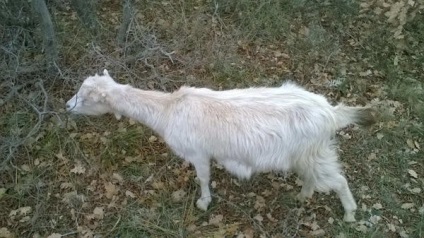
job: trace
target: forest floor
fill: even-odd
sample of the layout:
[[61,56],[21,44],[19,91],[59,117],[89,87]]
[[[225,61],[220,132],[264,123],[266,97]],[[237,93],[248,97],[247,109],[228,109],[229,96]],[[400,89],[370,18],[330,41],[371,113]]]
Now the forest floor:
[[[72,9],[55,10],[54,18],[60,44],[60,74],[45,72],[14,74],[2,80],[0,91],[0,170],[0,237],[236,237],[240,238],[265,237],[424,237],[424,108],[423,104],[424,46],[424,2],[405,0],[369,1],[261,1],[136,1],[136,13],[132,19],[124,45],[117,45],[116,37],[122,16],[120,0],[99,1],[98,14],[100,29],[96,35],[85,29]],[[299,204],[295,198],[302,183],[296,176],[271,173],[258,174],[248,181],[239,181],[215,163],[212,172],[212,203],[206,212],[197,209],[194,204],[200,193],[193,167],[174,155],[154,132],[140,124],[124,118],[118,121],[111,115],[99,117],[71,116],[64,111],[65,103],[77,91],[85,77],[102,72],[105,67],[114,79],[137,87],[171,92],[182,85],[206,87],[218,90],[254,86],[277,86],[286,80],[292,80],[312,91],[324,95],[332,102],[343,102],[349,105],[371,105],[380,112],[378,124],[364,130],[353,126],[338,132],[340,159],[353,194],[358,204],[357,223],[343,223],[343,210],[337,195],[316,193],[307,204]],[[43,55],[19,55],[22,64],[38,61]]]

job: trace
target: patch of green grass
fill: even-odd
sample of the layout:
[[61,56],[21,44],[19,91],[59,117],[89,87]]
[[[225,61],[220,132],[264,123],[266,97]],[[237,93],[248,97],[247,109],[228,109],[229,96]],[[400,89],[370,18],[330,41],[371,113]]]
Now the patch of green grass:
[[123,159],[127,156],[133,156],[138,154],[139,149],[143,144],[145,136],[142,130],[134,126],[132,128],[131,126],[127,128],[122,128],[110,133],[110,135],[105,137],[105,146],[104,150],[99,154],[105,166],[114,164],[119,163],[119,158]]
[[138,179],[139,177],[147,178],[152,172],[148,166],[146,166],[136,163],[131,163],[128,165],[123,167],[122,170],[122,175],[129,178],[131,180],[133,180],[139,182]]
[[181,207],[176,207],[175,204],[168,204],[170,200],[169,195],[165,191],[164,195],[167,197],[159,197],[158,203],[160,206],[153,209],[145,207],[141,207],[136,204],[129,205],[129,209],[124,209],[126,210],[123,214],[122,218],[123,222],[119,223],[116,229],[113,233],[122,237],[140,237],[141,234],[144,237],[187,237],[187,232],[184,226],[184,220],[187,207],[183,203]]
[[[246,69],[240,68],[233,62],[227,60],[223,61],[217,61],[210,70],[212,75],[213,75],[213,79],[217,85],[221,85],[230,88],[232,88],[237,86],[242,87],[246,87],[250,76],[249,72]],[[234,61],[237,62],[239,61]]]
[[238,1],[234,2],[222,1],[215,1],[213,6],[215,11],[217,11],[224,16],[229,15],[236,19],[236,24],[238,24],[241,29],[242,34],[247,38],[259,39],[280,38],[278,39],[285,38],[283,37],[291,32],[289,30],[290,24],[289,20],[292,15],[288,15],[286,14],[296,7],[296,3],[292,4],[288,1]]
[[398,79],[389,85],[388,89],[389,95],[394,99],[405,103],[410,106],[408,109],[422,121],[424,118],[424,90],[422,82],[413,78],[403,77]]
[[248,1],[247,0],[232,2],[218,0],[211,3],[212,10],[218,13],[224,18],[228,16],[234,19],[235,24],[240,28],[240,32],[248,39],[263,41],[284,40],[288,40],[293,37],[300,26],[304,25],[308,25],[314,22],[321,22],[332,32],[343,34],[347,23],[359,12],[359,6],[357,2],[353,1],[341,1],[332,3],[328,2],[316,2],[312,3],[307,1],[278,1],[274,0]]

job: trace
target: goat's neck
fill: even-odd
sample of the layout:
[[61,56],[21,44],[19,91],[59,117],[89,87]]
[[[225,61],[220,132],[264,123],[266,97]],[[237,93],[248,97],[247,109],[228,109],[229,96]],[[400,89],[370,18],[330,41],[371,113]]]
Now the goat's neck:
[[167,121],[166,118],[166,109],[171,102],[170,94],[156,91],[147,91],[135,88],[128,85],[123,85],[111,91],[111,97],[112,101],[110,103],[115,113],[137,120],[149,127],[158,133],[162,135],[165,129]]

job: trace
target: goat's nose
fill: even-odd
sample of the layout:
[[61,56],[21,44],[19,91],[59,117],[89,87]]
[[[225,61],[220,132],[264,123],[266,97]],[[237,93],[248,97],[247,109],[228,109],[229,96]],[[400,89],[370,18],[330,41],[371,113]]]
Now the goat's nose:
[[71,107],[70,103],[67,103],[66,105],[66,109],[68,112],[71,108]]

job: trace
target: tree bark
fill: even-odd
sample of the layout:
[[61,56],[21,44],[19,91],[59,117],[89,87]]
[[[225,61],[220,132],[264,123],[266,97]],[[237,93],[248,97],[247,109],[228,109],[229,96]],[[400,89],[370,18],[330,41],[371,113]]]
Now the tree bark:
[[48,58],[48,62],[49,66],[55,65],[58,57],[57,42],[53,24],[51,18],[50,14],[46,5],[45,0],[32,0],[33,8],[34,11],[38,16],[40,20],[43,37],[43,42],[45,51]]
[[95,1],[93,0],[72,0],[71,2],[72,6],[76,11],[81,21],[86,28],[90,29],[93,33],[97,34],[99,29],[99,22],[96,14],[95,5]]
[[118,34],[117,38],[118,44],[122,46],[125,42],[125,39],[127,34],[128,28],[130,24],[135,12],[134,9],[134,0],[124,0],[123,3],[123,14],[122,21]]

